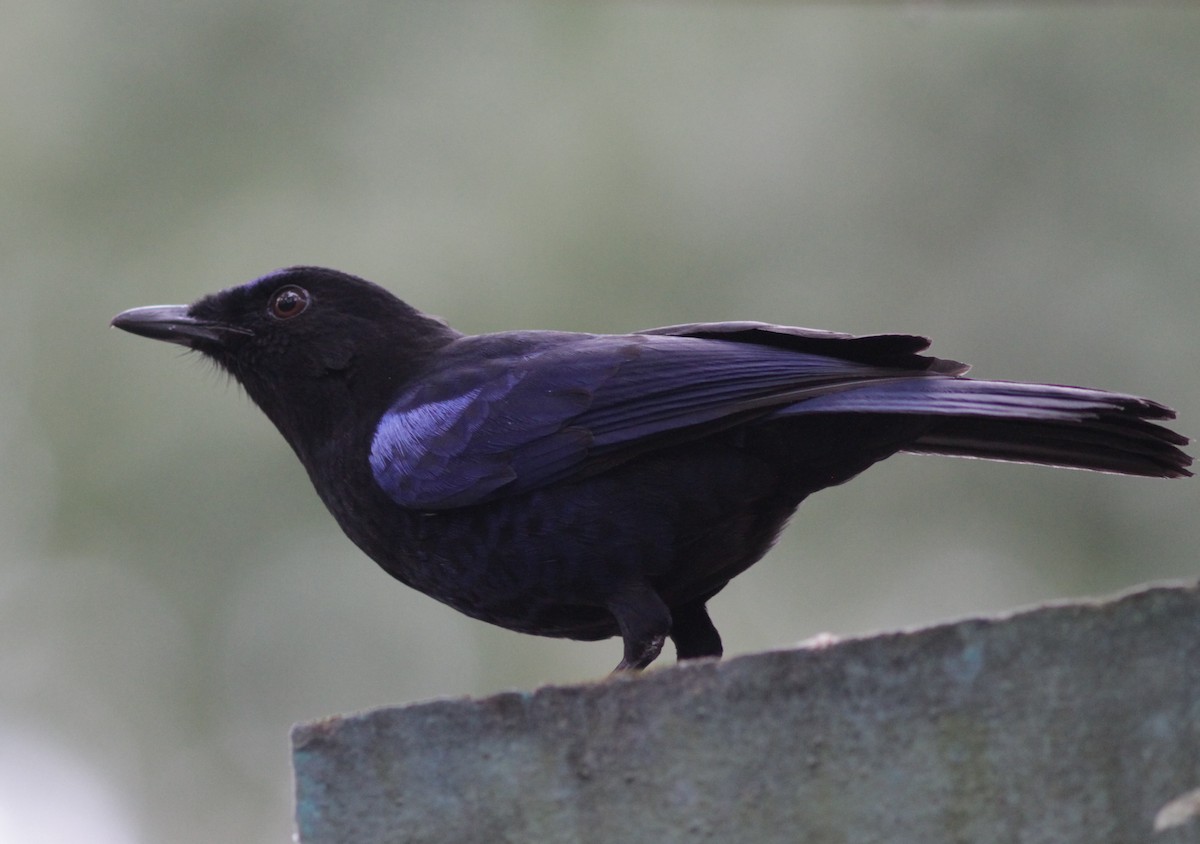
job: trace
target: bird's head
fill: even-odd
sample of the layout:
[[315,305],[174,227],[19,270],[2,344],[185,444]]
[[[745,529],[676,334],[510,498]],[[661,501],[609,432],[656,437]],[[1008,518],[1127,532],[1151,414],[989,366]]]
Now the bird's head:
[[124,311],[112,319],[112,325],[135,334],[182,345],[205,355],[231,374],[285,434],[294,433],[298,414],[310,414],[347,398],[350,391],[361,401],[367,392],[386,404],[399,383],[433,351],[460,336],[443,322],[418,311],[375,284],[338,271],[314,267],[295,267],[279,270],[252,281],[199,299],[191,305],[147,306]]

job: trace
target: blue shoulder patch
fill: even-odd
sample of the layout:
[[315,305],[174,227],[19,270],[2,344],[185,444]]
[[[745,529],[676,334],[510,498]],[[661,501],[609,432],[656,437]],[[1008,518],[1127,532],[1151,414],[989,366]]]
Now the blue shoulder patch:
[[381,418],[372,443],[369,460],[375,480],[398,503],[408,506],[420,506],[419,500],[431,497],[417,491],[423,484],[436,483],[446,461],[462,451],[475,427],[482,421],[482,416],[464,430],[454,430],[462,425],[467,410],[483,390],[481,386],[453,398],[430,402],[402,410],[391,409]]

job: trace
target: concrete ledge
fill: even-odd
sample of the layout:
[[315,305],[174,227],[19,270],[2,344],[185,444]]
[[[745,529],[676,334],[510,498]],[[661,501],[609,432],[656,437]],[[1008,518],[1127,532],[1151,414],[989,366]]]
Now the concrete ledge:
[[1200,841],[1200,595],[1196,587],[1154,587],[1106,602],[1056,605],[1000,618],[976,620],[795,650],[688,664],[635,677],[472,700],[436,701],[299,725],[293,732],[298,832],[302,844],[409,842],[904,842],[1085,842],[1089,844]]

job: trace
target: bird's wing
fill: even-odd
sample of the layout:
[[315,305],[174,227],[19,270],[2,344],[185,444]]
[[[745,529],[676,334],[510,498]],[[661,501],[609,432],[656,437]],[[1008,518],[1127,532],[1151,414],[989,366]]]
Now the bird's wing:
[[445,364],[399,396],[379,422],[369,459],[375,479],[394,501],[408,508],[434,510],[478,504],[500,495],[530,490],[620,462],[635,454],[706,434],[803,400],[879,380],[963,371],[963,366],[915,354],[926,345],[922,338],[894,335],[859,337],[744,323],[659,328],[639,335],[495,335],[465,339]]
[[825,355],[844,360],[880,366],[904,368],[954,375],[965,373],[970,368],[961,362],[916,354],[928,348],[930,340],[923,336],[902,334],[855,335],[824,330],[747,321],[683,324],[645,330],[638,334],[677,336],[730,341],[791,350],[808,354]]

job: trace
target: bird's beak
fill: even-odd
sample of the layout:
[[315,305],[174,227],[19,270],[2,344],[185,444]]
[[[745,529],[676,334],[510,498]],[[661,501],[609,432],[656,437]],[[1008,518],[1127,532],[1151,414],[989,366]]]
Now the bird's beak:
[[137,335],[179,344],[192,348],[198,341],[220,343],[231,328],[214,322],[197,319],[188,313],[188,306],[180,305],[138,307],[124,311],[113,318],[111,325]]

